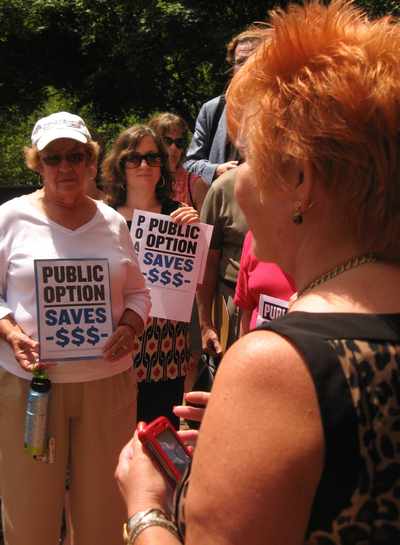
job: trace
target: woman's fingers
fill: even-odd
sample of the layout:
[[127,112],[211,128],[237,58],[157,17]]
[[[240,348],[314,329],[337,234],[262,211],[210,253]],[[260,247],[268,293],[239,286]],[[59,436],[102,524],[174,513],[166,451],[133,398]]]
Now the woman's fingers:
[[179,417],[187,420],[191,420],[199,422],[201,421],[204,415],[204,411],[205,411],[204,407],[193,407],[186,405],[178,406],[173,408],[174,414]]
[[115,331],[104,346],[103,350],[104,358],[110,361],[115,361],[125,356],[133,351],[134,343],[134,338],[132,334],[132,329],[125,325],[119,325]]
[[171,218],[177,223],[181,223],[190,224],[199,222],[199,215],[196,209],[192,207],[188,206],[182,206],[174,211],[170,214]]
[[209,400],[211,395],[210,392],[200,391],[192,391],[184,394],[184,399],[186,403],[192,403],[198,405],[206,406]]
[[129,516],[138,511],[154,507],[162,509],[166,511],[169,501],[170,488],[168,483],[161,472],[151,458],[147,453],[135,433],[134,437],[125,445],[121,452],[115,474],[121,493],[125,501]]
[[25,371],[32,372],[44,366],[39,361],[39,343],[22,332],[18,331],[9,336],[9,341],[14,352],[15,358],[19,364]]
[[192,455],[193,451],[193,450],[196,445],[199,433],[197,430],[194,430],[191,429],[187,430],[182,430],[178,431],[178,433],[180,437],[186,446],[189,450]]
[[173,410],[174,414],[180,418],[200,422],[203,418],[206,406],[210,397],[210,392],[195,391],[184,394],[185,405],[179,405],[174,407]]

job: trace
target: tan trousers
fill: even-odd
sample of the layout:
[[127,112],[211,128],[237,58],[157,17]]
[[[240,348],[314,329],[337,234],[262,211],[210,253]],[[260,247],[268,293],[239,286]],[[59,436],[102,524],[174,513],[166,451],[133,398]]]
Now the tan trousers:
[[70,504],[74,545],[121,545],[122,525],[127,515],[114,476],[120,450],[132,435],[136,422],[136,381],[132,369],[110,378],[91,382],[71,384],[53,384],[50,402],[50,435],[55,438],[55,462],[51,464],[35,461],[23,450],[23,434],[28,382],[0,369],[0,475],[5,545],[58,545],[65,492],[65,481],[67,462],[71,467]]

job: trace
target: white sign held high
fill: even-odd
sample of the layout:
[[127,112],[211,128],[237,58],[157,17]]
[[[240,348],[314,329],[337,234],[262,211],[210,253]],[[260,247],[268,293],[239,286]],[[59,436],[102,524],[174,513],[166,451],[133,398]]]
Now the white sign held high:
[[167,215],[151,213],[140,210],[135,210],[132,222],[131,233],[141,270],[146,280],[146,284],[151,290],[152,307],[151,316],[186,322],[190,321],[194,297],[197,285],[201,281],[204,269],[212,232],[212,226],[200,223],[190,224],[177,224]]

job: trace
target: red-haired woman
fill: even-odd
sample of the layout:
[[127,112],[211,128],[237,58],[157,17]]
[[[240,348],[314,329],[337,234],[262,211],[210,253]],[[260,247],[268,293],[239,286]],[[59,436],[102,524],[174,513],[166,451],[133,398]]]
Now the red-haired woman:
[[[254,545],[391,544],[400,542],[400,265],[400,55],[400,23],[384,18],[372,22],[351,3],[335,0],[328,5],[313,2],[271,13],[272,34],[233,78],[227,97],[229,132],[245,146],[248,166],[239,167],[236,194],[254,236],[254,254],[261,260],[276,262],[294,278],[299,293],[286,316],[246,335],[231,347],[222,361],[199,434],[188,487],[185,482],[175,517],[185,544]],[[159,512],[137,514],[150,508],[168,511],[166,487],[135,437],[123,451],[117,473],[132,521],[130,535],[139,535],[134,545],[180,543]]]

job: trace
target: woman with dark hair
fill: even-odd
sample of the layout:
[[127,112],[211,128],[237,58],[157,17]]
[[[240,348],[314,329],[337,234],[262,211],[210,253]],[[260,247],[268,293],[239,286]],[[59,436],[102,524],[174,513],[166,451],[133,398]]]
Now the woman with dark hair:
[[203,202],[209,186],[200,176],[187,172],[182,165],[189,140],[189,129],[185,120],[181,117],[173,113],[165,112],[150,117],[149,125],[162,140],[168,152],[170,169],[174,179],[173,186],[173,194],[175,199],[188,204],[200,211]]
[[[134,125],[121,133],[117,138],[102,165],[103,178],[107,187],[110,203],[126,218],[129,228],[135,208],[162,213],[161,209],[169,208],[172,189],[172,178],[168,163],[168,155],[161,140],[150,127],[143,125]],[[144,180],[152,181],[152,191],[148,191],[148,186],[144,184]],[[141,155],[142,150],[147,152]]]
[[[192,223],[198,221],[198,214],[194,209],[172,199],[172,179],[168,162],[168,155],[161,139],[148,126],[136,125],[124,131],[117,138],[103,164],[103,177],[110,191],[111,204],[124,216],[129,226],[135,209],[170,215],[177,223]],[[169,417],[178,428],[180,420],[171,412],[174,405],[181,403],[184,389],[185,375],[191,359],[188,336],[188,324],[156,317],[151,317],[148,322],[143,334],[135,343],[133,360],[139,385],[138,406],[138,420],[149,421],[157,416],[164,415]]]
[[[192,206],[200,212],[209,186],[201,177],[184,169],[182,165],[189,140],[189,129],[185,120],[181,117],[173,113],[165,112],[152,116],[148,124],[161,138],[168,152],[169,158],[169,165],[174,178],[173,185],[174,199],[188,204]],[[193,355],[194,363],[198,363],[202,349],[202,344],[197,302],[194,302],[191,321],[189,330],[191,350]],[[193,383],[197,370],[196,365],[193,365],[188,374],[186,382],[186,387]]]

